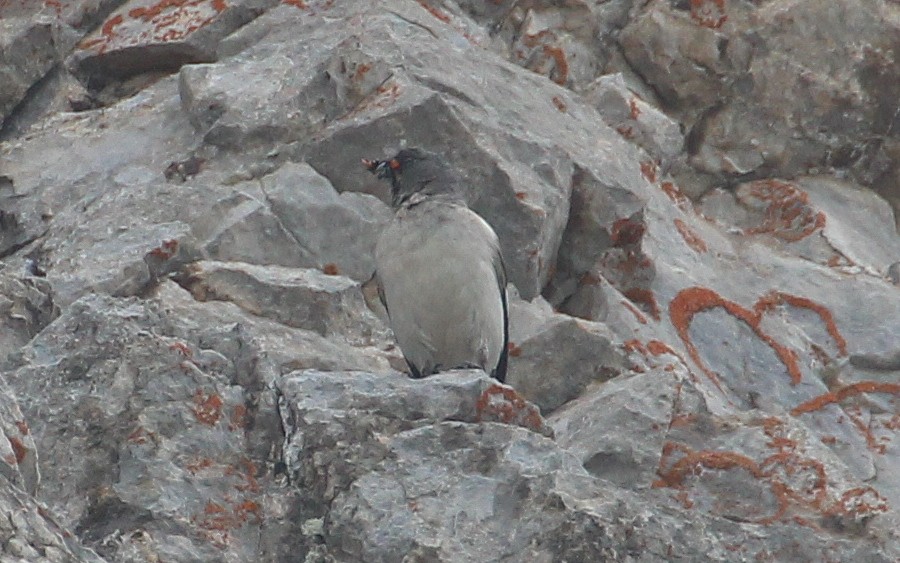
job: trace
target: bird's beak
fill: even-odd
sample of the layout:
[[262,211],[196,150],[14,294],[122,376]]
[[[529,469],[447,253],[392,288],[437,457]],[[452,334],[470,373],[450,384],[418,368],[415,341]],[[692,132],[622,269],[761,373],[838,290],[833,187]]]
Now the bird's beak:
[[364,158],[362,161],[363,166],[370,172],[376,175],[379,179],[383,179],[389,177],[392,168],[391,161],[368,160]]

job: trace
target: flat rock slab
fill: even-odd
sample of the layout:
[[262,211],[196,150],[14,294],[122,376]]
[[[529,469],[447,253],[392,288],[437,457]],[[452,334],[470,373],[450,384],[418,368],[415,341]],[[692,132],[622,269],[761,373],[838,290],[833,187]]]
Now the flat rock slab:
[[296,328],[311,330],[325,336],[335,336],[356,342],[371,341],[374,332],[384,332],[383,326],[366,307],[360,286],[348,278],[336,275],[330,275],[314,269],[295,269],[230,262],[200,261],[188,266],[183,275],[183,283],[199,301],[218,300],[229,301],[251,314],[263,316]]
[[269,7],[275,4],[276,0],[251,0],[245,1],[219,0],[137,0],[129,2],[111,14],[98,29],[81,41],[72,55],[70,62],[84,74],[120,78],[151,71],[174,71],[186,64],[212,61],[216,59],[216,50],[220,40]]

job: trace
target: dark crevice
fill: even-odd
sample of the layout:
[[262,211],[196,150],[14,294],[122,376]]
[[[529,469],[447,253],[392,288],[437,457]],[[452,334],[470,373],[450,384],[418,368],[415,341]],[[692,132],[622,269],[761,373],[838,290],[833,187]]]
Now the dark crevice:
[[[164,77],[177,73],[183,67],[190,64],[213,63],[218,61],[217,48],[221,40],[249,24],[266,12],[265,8],[249,8],[236,6],[231,8],[230,17],[225,21],[235,25],[213,45],[208,48],[200,48],[184,42],[164,42],[115,50],[105,54],[88,57],[78,63],[72,71],[88,92],[82,99],[70,101],[73,111],[83,111],[110,106],[135,95]],[[123,3],[118,0],[95,25],[100,25],[112,11]]]
[[480,107],[480,105],[474,100],[463,92],[449,85],[440,82],[432,78],[421,76],[416,76],[417,80],[423,85],[437,92],[449,95],[473,107]]
[[653,104],[661,111],[671,118],[680,123],[684,128],[684,124],[679,119],[672,117],[672,113],[675,108],[667,102],[667,97],[652,83],[647,78],[639,69],[635,67],[625,54],[625,51],[617,41],[615,44],[610,46],[610,50],[615,49],[618,53],[618,59],[625,64],[632,75],[640,80],[641,84],[649,90],[653,95],[656,100],[652,100]]
[[719,114],[726,106],[722,103],[718,103],[703,112],[690,129],[685,137],[685,146],[688,156],[694,156],[698,154],[705,141],[706,130],[709,120]]
[[13,255],[24,248],[28,246],[40,238],[43,234],[42,232],[40,235],[29,238],[19,243],[16,243],[0,251],[0,260],[7,258]]
[[[52,90],[59,87],[54,82],[64,76],[63,62],[71,53],[77,44],[75,41],[66,51],[58,54],[59,59],[43,76],[30,86],[22,99],[5,118],[0,126],[0,142],[9,140],[19,135],[44,115],[53,99]],[[125,4],[127,0],[106,0],[99,2],[95,10],[85,12],[81,20],[70,22],[71,28],[80,33],[79,40],[90,34],[104,22],[116,9]]]
[[18,136],[45,114],[53,100],[50,90],[54,89],[62,74],[61,64],[57,63],[53,66],[38,80],[30,86],[22,98],[7,115],[0,126],[0,142],[8,141]]

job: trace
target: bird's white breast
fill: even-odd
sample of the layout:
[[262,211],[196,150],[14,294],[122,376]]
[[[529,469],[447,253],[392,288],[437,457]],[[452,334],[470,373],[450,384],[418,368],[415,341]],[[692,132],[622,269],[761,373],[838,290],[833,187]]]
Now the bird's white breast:
[[504,341],[504,316],[501,290],[497,279],[499,247],[496,235],[485,221],[464,206],[443,201],[427,201],[400,211],[381,237],[376,247],[376,265],[396,338],[405,356],[425,374],[437,369],[448,369],[466,364],[482,366],[488,373],[497,366]]

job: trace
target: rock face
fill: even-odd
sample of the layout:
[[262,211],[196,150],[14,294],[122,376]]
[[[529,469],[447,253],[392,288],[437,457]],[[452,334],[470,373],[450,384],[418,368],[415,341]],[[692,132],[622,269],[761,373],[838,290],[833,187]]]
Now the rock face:
[[[667,1],[263,0],[66,0],[42,2],[0,1],[0,486],[0,561],[238,561],[897,561],[900,556],[900,236],[900,126],[897,99],[900,5],[890,0],[755,2],[736,0]],[[510,281],[509,385],[501,385],[479,371],[455,371],[413,381],[371,294],[372,248],[391,215],[384,186],[360,167],[360,158],[383,158],[406,145],[442,152],[460,170],[469,205],[491,223],[500,237]]]

